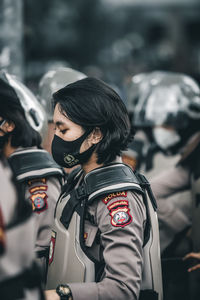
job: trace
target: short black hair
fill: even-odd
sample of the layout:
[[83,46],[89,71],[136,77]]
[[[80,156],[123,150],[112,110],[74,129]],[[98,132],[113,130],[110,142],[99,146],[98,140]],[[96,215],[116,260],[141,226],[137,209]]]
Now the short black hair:
[[24,115],[21,111],[15,110],[8,111],[4,112],[2,112],[0,107],[0,115],[1,117],[9,122],[13,122],[15,124],[15,128],[14,129],[11,133],[11,146],[16,147],[30,147],[35,146],[40,147],[41,143],[41,137],[39,133],[32,128],[26,120],[25,116]]
[[30,147],[35,146],[40,147],[41,141],[41,137],[39,133],[30,126],[26,119],[25,115],[24,110],[21,105],[17,95],[14,89],[8,83],[1,79],[0,80],[0,116],[5,120],[9,122],[13,122],[15,124],[15,128],[11,133],[11,146],[16,147]]
[[62,113],[75,123],[81,126],[86,130],[99,127],[103,135],[103,139],[98,144],[96,149],[97,157],[97,164],[105,163],[104,164],[112,162],[122,151],[126,149],[128,144],[133,138],[133,132],[131,128],[129,117],[126,107],[119,95],[109,86],[102,81],[95,78],[88,77],[66,86],[53,94],[54,108],[58,102]]

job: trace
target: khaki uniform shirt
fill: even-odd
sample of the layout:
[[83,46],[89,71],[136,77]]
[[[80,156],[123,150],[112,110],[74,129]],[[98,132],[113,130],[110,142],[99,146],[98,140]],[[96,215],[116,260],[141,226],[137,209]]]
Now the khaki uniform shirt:
[[[55,206],[61,191],[61,184],[57,176],[51,175],[52,176],[47,176],[35,178],[31,180],[27,180],[22,183],[25,197],[25,199],[31,204],[34,215],[34,222],[33,227],[34,233],[35,247],[35,251],[40,254],[39,258],[37,260],[42,270],[43,278],[45,278],[46,268],[46,259],[48,256],[48,248],[50,244],[51,236],[51,228],[54,221],[54,214]],[[23,148],[19,148],[15,151],[24,150]],[[41,172],[38,170],[38,174]],[[42,254],[40,251],[44,251]],[[35,149],[35,147],[32,148]]]
[[[143,257],[143,248],[144,230],[146,219],[146,210],[142,198],[138,194],[130,192],[121,192],[120,194],[116,193],[112,193],[100,199],[94,201],[88,208],[88,217],[85,222],[85,242],[89,252],[97,259],[104,258],[105,263],[105,267],[100,281],[96,283],[95,282],[87,283],[68,283],[71,289],[74,300],[94,300],[125,299],[136,300],[139,296],[140,286],[142,277]],[[100,235],[98,235],[98,227],[100,231]]]
[[44,250],[49,246],[51,237],[51,227],[54,221],[54,212],[56,203],[60,194],[61,189],[61,185],[58,179],[52,175],[48,177],[40,178],[32,180],[26,181],[25,192],[25,197],[30,203],[32,207],[34,213],[35,221],[34,230],[35,228],[36,251]]
[[[177,233],[182,231],[186,227],[191,224],[191,213],[189,213],[191,206],[191,196],[187,198],[188,200],[188,205],[189,211],[184,210],[180,207],[174,205],[173,202],[168,201],[168,197],[181,192],[189,189],[190,187],[191,174],[189,169],[181,166],[177,166],[163,172],[154,178],[150,181],[152,190],[156,199],[158,207],[158,214],[160,234],[160,240],[161,252],[170,244]],[[178,200],[181,201],[181,199]]]
[[[35,225],[34,225],[36,245],[36,251],[45,250],[49,246],[51,237],[51,226],[54,221],[54,214],[55,206],[61,191],[61,184],[57,176],[51,175],[52,176],[47,176],[35,178],[31,180],[27,180],[23,182],[25,191],[25,197],[32,207],[34,213],[35,219]],[[15,151],[26,150],[23,148],[19,148]],[[38,174],[41,172],[38,170]],[[34,150],[36,147],[33,147]]]
[[[4,252],[0,257],[0,282],[8,280],[13,278],[20,274],[25,270],[31,267],[33,262],[35,258],[34,249],[34,221],[33,217],[29,217],[28,221],[23,221],[22,223],[7,230],[5,227],[15,220],[17,216],[18,204],[16,190],[11,180],[11,173],[9,168],[0,163],[0,188],[1,192],[0,203],[1,214],[0,239],[1,246],[5,247],[4,248]],[[40,299],[40,293],[38,288],[28,289],[24,287],[24,300],[36,300]],[[8,294],[9,292],[9,282],[8,284]],[[2,296],[0,293],[0,298]]]

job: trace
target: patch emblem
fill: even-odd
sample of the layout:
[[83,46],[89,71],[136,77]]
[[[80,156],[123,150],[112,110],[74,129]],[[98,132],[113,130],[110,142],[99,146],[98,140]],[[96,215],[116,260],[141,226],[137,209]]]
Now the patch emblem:
[[121,192],[119,192],[111,193],[102,200],[103,202],[103,203],[107,204],[108,202],[114,198],[119,197],[127,197],[127,192],[123,191]]
[[37,182],[44,183],[45,185],[46,181],[46,178],[35,178],[33,179],[28,181],[28,184],[29,186]]
[[45,186],[36,186],[30,189],[29,190],[30,193],[32,194],[38,191],[47,191],[47,188],[49,187]]
[[56,232],[54,231],[52,231],[51,238],[50,246],[49,251],[49,265],[53,262],[54,254],[56,239]]
[[130,210],[128,206],[129,205],[128,201],[124,200],[120,200],[122,201],[117,201],[108,206],[109,212],[110,210],[111,222],[112,226],[119,227],[124,227],[131,223],[132,221],[132,217],[129,212]]
[[48,197],[45,192],[39,192],[35,194],[32,194],[30,198],[32,202],[32,210],[37,213],[39,214],[40,213],[48,208],[47,197]]

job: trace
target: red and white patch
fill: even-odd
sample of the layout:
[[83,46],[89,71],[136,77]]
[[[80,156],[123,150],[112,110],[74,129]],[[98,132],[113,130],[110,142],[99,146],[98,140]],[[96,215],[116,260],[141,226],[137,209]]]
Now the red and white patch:
[[121,201],[117,201],[108,206],[109,211],[110,211],[109,215],[111,216],[111,222],[112,226],[119,227],[124,227],[131,223],[132,221],[132,217],[130,214],[130,210],[128,206],[129,205],[128,201],[124,200],[119,200]]
[[49,251],[49,265],[53,262],[54,254],[56,239],[56,232],[54,231],[52,231],[50,246]]
[[127,197],[127,192],[125,191],[120,192],[122,191],[118,192],[111,193],[105,197],[102,201],[103,201],[103,203],[107,204],[108,202],[114,198],[119,197]]
[[32,210],[37,213],[39,214],[40,213],[48,208],[47,197],[48,197],[46,193],[44,192],[39,192],[35,194],[32,194],[30,197],[31,202],[32,200]]

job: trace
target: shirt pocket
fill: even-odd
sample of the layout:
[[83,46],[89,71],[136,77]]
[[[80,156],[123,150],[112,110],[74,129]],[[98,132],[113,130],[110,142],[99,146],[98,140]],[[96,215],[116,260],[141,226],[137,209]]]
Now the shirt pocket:
[[98,229],[98,227],[93,225],[90,223],[86,221],[85,224],[84,233],[85,245],[88,247],[92,247],[93,243],[94,243],[95,239]]

